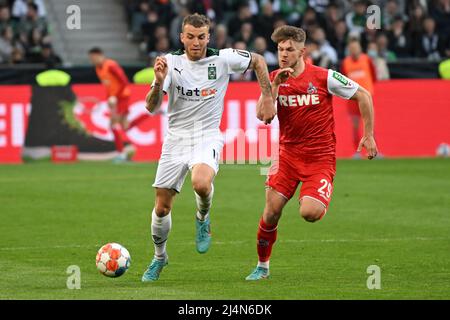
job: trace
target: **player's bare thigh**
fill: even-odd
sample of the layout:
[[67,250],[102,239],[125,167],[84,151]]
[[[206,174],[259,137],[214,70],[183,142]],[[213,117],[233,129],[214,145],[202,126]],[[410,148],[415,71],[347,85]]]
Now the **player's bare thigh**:
[[263,219],[265,223],[269,225],[276,225],[281,217],[282,211],[288,200],[287,198],[275,190],[271,188],[266,188],[266,201],[264,210],[263,215]]
[[172,208],[173,202],[176,195],[176,191],[172,189],[159,188],[155,188],[156,197],[155,200],[155,212],[157,216],[162,217],[168,215]]
[[300,201],[300,214],[306,221],[310,222],[314,222],[320,220],[326,212],[326,206],[321,202],[311,197],[304,196]]
[[198,163],[200,164],[195,164],[192,168],[191,179],[193,188],[197,194],[201,197],[206,197],[211,193],[212,187],[211,186],[215,176],[215,170],[208,165],[203,163]]

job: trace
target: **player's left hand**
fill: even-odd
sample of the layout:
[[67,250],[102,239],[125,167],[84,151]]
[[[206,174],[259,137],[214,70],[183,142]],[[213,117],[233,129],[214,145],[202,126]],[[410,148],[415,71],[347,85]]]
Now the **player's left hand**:
[[286,82],[291,75],[294,71],[294,69],[290,68],[286,68],[279,70],[274,79],[273,82],[275,85],[279,85],[282,83]]
[[368,154],[368,159],[370,160],[377,156],[378,150],[377,151],[377,146],[374,137],[371,135],[367,135],[369,136],[363,136],[360,142],[358,147],[357,152],[361,152],[362,148],[364,147],[366,150]]

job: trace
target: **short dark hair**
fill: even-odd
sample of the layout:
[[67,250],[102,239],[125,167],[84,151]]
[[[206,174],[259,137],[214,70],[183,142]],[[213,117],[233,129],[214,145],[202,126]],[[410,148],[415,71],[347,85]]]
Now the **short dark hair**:
[[182,24],[182,31],[184,28],[184,26],[188,24],[194,26],[195,28],[199,28],[205,26],[207,26],[209,28],[211,23],[209,19],[205,15],[197,14],[199,13],[195,13],[185,17]]
[[287,40],[292,40],[298,42],[305,42],[306,38],[306,34],[304,30],[300,28],[292,26],[287,25],[283,25],[275,29],[271,36],[272,41],[276,43]]
[[97,47],[94,47],[90,49],[88,53],[91,54],[103,54],[103,50],[101,48]]

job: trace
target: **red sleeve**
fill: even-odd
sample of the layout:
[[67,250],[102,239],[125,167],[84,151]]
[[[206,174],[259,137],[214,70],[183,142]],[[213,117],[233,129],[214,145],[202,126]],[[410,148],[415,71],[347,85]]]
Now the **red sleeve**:
[[120,88],[118,91],[119,93],[122,92],[129,83],[128,79],[123,70],[118,64],[111,64],[109,67],[109,72],[118,80],[120,84]]
[[377,76],[375,66],[373,61],[369,57],[369,66],[371,75],[373,82],[376,82],[377,80]]
[[275,77],[278,72],[278,68],[277,70],[275,70],[269,73],[269,78],[271,83],[273,81]]

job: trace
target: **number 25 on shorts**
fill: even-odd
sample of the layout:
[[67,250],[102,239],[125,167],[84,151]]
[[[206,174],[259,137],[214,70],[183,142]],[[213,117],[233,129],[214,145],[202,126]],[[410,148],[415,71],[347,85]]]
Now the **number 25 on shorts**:
[[321,179],[320,182],[322,185],[318,190],[319,194],[327,198],[327,199],[331,199],[330,198],[332,191],[332,183],[329,182],[325,179]]

